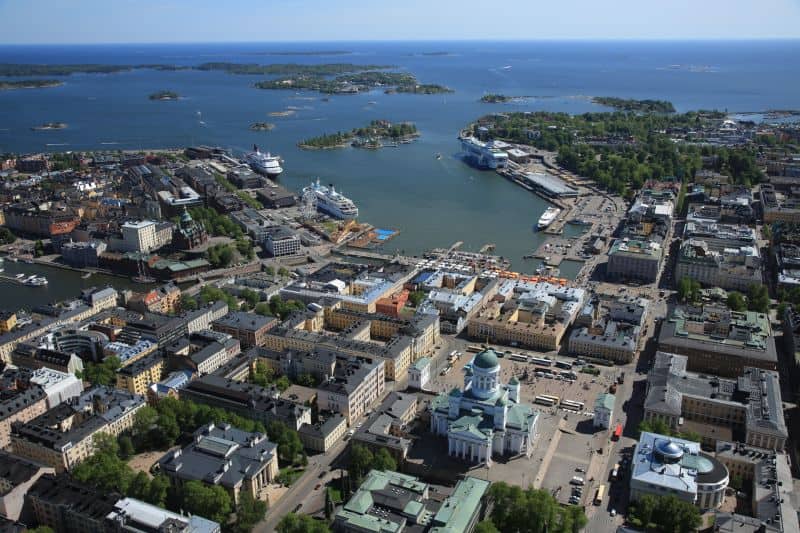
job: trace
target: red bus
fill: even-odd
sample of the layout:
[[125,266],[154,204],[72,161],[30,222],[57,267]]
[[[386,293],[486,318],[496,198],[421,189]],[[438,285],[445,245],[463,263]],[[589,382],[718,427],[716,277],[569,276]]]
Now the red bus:
[[618,423],[615,429],[613,434],[612,439],[616,441],[621,437],[623,429],[622,423]]

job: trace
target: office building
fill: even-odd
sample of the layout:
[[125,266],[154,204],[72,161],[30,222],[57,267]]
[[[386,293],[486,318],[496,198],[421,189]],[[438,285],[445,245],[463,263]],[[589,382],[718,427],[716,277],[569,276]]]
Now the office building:
[[656,282],[663,258],[663,250],[660,243],[652,241],[631,240],[623,237],[614,241],[608,253],[607,276],[613,280],[637,280],[649,283]]
[[280,322],[274,317],[268,317],[240,311],[234,311],[229,313],[225,316],[213,322],[212,327],[213,330],[226,333],[239,340],[243,348],[248,348],[254,346],[263,346],[265,343],[265,338],[270,329]]
[[301,242],[299,236],[289,228],[285,226],[273,226],[266,229],[263,242],[266,250],[271,257],[278,257],[299,254],[301,247]]
[[106,516],[107,528],[114,532],[142,533],[146,532],[171,533],[221,533],[221,528],[220,524],[197,515],[186,516],[178,514],[133,498],[123,498],[116,502],[112,511]]

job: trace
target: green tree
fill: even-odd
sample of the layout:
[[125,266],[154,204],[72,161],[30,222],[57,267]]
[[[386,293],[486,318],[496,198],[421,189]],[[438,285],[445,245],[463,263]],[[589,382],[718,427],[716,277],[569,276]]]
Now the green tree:
[[629,507],[629,519],[636,526],[667,533],[695,531],[701,524],[701,517],[698,508],[692,504],[679,499],[675,495],[663,496],[644,495]]
[[222,487],[218,485],[208,486],[199,481],[193,480],[183,483],[181,490],[181,495],[182,509],[187,512],[199,515],[222,524],[227,523],[232,510],[232,505],[231,498],[227,491]]
[[395,471],[397,467],[396,461],[394,459],[385,448],[380,448],[378,452],[374,454],[372,464],[372,468],[376,470],[384,470]]
[[418,307],[426,297],[425,293],[422,291],[414,291],[409,294],[409,300],[414,307]]
[[752,284],[748,290],[748,310],[755,311],[761,313],[767,313],[769,309],[770,301],[768,289],[765,285]]
[[329,487],[325,491],[325,496],[324,513],[327,520],[330,520],[333,514],[334,510],[334,506]]
[[494,502],[494,506],[491,516],[491,522],[497,530],[505,532],[534,533],[577,533],[586,526],[587,520],[582,508],[576,506],[562,507],[548,491],[530,488],[526,489],[499,482],[492,485],[489,490],[490,497]]
[[331,533],[328,525],[323,522],[315,520],[310,516],[303,514],[289,513],[281,519],[276,528],[277,533]]
[[180,305],[180,309],[185,311],[189,311],[196,310],[198,306],[197,300],[190,296],[185,294],[184,293],[181,297]]
[[89,363],[85,366],[81,376],[85,381],[89,381],[93,385],[110,385],[116,382],[116,372],[120,367],[120,361],[118,357],[114,356],[108,356],[100,364]]
[[308,387],[314,387],[317,385],[317,381],[312,374],[304,373],[297,376],[297,384]]
[[280,376],[275,382],[275,386],[282,392],[288,389],[291,385],[291,383],[287,376]]
[[131,437],[127,435],[123,435],[118,439],[119,447],[119,454],[123,459],[127,459],[135,454],[135,448]]
[[736,311],[745,311],[747,308],[747,304],[745,300],[744,295],[736,291],[734,291],[729,293],[727,300],[727,305],[731,310]]
[[491,520],[483,520],[477,524],[474,530],[474,533],[501,533],[494,525]]
[[368,472],[372,468],[374,457],[368,448],[359,444],[352,444],[350,450],[349,459],[348,474],[355,486],[359,485],[362,479]]
[[236,509],[237,521],[234,529],[238,533],[249,533],[257,523],[264,519],[267,509],[267,505],[264,501],[255,499],[249,491],[242,491],[240,494],[240,502]]
[[35,243],[34,248],[34,253],[35,257],[40,257],[45,254],[44,253],[44,245],[42,241],[38,239]]
[[0,229],[0,245],[11,244],[16,241],[16,237],[8,228],[2,227]]

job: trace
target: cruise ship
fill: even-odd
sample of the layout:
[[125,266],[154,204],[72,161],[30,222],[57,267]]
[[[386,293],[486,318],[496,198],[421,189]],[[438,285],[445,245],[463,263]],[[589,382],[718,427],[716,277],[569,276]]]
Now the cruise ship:
[[276,177],[282,173],[281,160],[279,156],[272,156],[269,152],[265,153],[261,152],[257,145],[253,145],[254,152],[250,152],[245,155],[245,160],[253,170],[259,173],[264,174],[271,178]]
[[485,143],[471,136],[461,138],[461,146],[466,158],[480,168],[487,168],[491,169],[504,168],[508,165],[508,154],[495,146],[493,140]]
[[556,218],[560,213],[561,209],[551,206],[544,212],[538,221],[537,226],[540,230],[548,227]]
[[340,219],[353,219],[358,217],[358,209],[354,202],[335,190],[333,185],[327,186],[322,186],[318,180],[302,190],[304,194],[309,191],[314,192],[318,210]]

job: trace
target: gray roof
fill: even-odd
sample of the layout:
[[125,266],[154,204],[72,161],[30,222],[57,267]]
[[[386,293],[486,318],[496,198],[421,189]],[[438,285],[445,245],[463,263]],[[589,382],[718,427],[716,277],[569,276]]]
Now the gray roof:
[[264,434],[246,432],[226,424],[217,427],[212,423],[197,430],[194,434],[194,441],[187,447],[167,454],[159,460],[159,465],[168,475],[177,477],[183,480],[199,480],[205,483],[219,485],[229,488],[237,487],[246,479],[251,479],[259,474],[265,469],[276,453],[277,445],[269,441]]

